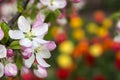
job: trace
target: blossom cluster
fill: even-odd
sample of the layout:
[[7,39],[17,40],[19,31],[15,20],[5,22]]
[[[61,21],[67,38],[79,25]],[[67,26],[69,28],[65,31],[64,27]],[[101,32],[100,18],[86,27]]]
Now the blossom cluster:
[[[9,10],[7,10],[6,5],[4,5],[5,7],[2,6],[5,10],[2,11],[2,16],[6,17],[6,20],[8,17],[8,19],[5,23],[4,21],[0,23],[0,60],[0,78],[5,77],[3,76],[11,77],[15,77],[18,75],[16,74],[21,74],[26,69],[32,69],[33,73],[39,78],[43,78],[47,77],[47,72],[46,68],[51,66],[46,62],[45,58],[46,59],[49,59],[51,56],[50,51],[54,50],[56,47],[56,45],[54,41],[49,41],[44,39],[45,35],[47,34],[50,23],[45,22],[46,15],[44,14],[38,13],[36,18],[32,24],[31,23],[29,20],[22,15],[18,17],[17,24],[18,27],[13,29],[13,27],[11,28],[9,27],[7,31],[3,28],[7,26],[4,26],[4,23],[5,24],[9,26],[10,25],[6,23],[9,22],[11,14],[14,10],[16,14],[16,10],[11,9],[10,8],[11,12],[9,16]],[[65,7],[67,3],[66,0],[40,0],[40,2],[41,6],[45,7],[51,11],[53,12],[57,9],[61,9]],[[34,0],[30,0],[31,3],[34,3]],[[13,46],[16,48],[11,48],[11,46]],[[6,41],[8,42],[4,42],[4,40],[8,40]],[[16,0],[15,3],[17,3]],[[18,72],[22,71],[21,72],[21,73]],[[6,38],[7,35],[7,39]]]

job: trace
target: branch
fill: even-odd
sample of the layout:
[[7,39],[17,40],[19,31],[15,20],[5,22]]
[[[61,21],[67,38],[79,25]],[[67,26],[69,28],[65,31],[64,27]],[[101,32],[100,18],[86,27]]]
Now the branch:
[[[22,13],[23,12],[17,12],[13,17],[8,23],[11,27],[14,26],[15,23],[19,17]],[[29,1],[30,0],[24,0],[23,5],[22,6],[24,10],[25,10]]]

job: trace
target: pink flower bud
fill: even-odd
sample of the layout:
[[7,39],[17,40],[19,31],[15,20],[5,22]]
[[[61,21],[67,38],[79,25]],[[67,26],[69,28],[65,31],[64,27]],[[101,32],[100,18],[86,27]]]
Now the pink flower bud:
[[27,48],[23,50],[22,55],[23,58],[26,59],[30,58],[32,55],[32,49],[31,48]]
[[15,54],[14,53],[12,49],[8,49],[7,52],[7,57],[11,57]]
[[54,41],[50,41],[49,43],[45,44],[45,47],[49,50],[51,51],[55,49],[56,47],[56,45]]
[[39,78],[46,78],[47,77],[47,73],[46,68],[44,68],[38,65],[38,69],[34,69],[33,71],[36,77],[37,76]]
[[80,1],[80,0],[71,0],[75,3],[81,2]]
[[5,65],[5,70],[4,68],[5,74],[5,75],[9,77],[16,76],[18,72],[18,70],[16,65],[11,63],[9,63]]
[[4,36],[4,31],[3,33],[2,29],[0,29],[0,40],[2,40]]

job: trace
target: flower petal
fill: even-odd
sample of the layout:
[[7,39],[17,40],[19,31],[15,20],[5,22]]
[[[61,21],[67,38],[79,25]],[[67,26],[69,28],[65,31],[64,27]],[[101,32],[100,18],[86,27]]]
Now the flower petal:
[[35,41],[39,43],[40,44],[46,44],[50,42],[45,40],[44,40],[38,37],[34,38],[33,37],[33,41]]
[[38,27],[34,27],[32,28],[32,32],[34,36],[40,36],[46,34],[48,30],[48,24],[45,23],[43,24],[42,25]]
[[18,20],[18,25],[19,29],[23,32],[29,32],[30,30],[30,23],[22,16],[20,16]]
[[40,1],[43,5],[47,5],[50,4],[50,0],[40,0]]
[[51,56],[50,52],[48,51],[49,50],[44,47],[42,47],[40,52],[38,53],[36,54],[38,54],[43,58],[50,58]]
[[0,45],[0,58],[5,58],[7,55],[7,51],[5,47],[6,46]]
[[20,45],[26,47],[31,47],[32,45],[32,40],[31,42],[28,38],[24,38],[20,40]]
[[22,31],[18,30],[9,30],[9,34],[10,38],[15,39],[20,39],[24,38],[24,35]]
[[33,71],[36,77],[37,76],[39,78],[46,78],[47,76],[47,70],[44,68],[38,65],[38,69],[36,70],[35,68]]
[[45,16],[41,14],[38,14],[35,21],[32,26],[33,27],[38,27],[42,25],[45,19]]
[[116,42],[120,42],[120,35],[116,36],[115,35],[114,41]]
[[0,27],[0,40],[2,40],[4,36],[4,33],[2,29]]
[[61,9],[65,7],[67,3],[66,4],[66,0],[54,0],[54,3],[53,3],[56,7]]
[[4,66],[0,61],[0,79],[4,74]]
[[53,51],[56,47],[56,45],[54,41],[48,41],[50,42],[44,45],[48,50]]
[[36,59],[39,65],[43,67],[49,67],[51,66],[47,63],[46,62],[41,56],[39,53],[36,53]]
[[54,11],[58,8],[62,9],[63,8],[66,6],[66,0],[55,0],[52,2],[52,6],[50,3],[48,6],[49,9],[53,11]]
[[30,68],[34,62],[35,58],[34,54],[32,54],[32,56],[28,59],[23,59],[23,61],[24,65],[28,68]]

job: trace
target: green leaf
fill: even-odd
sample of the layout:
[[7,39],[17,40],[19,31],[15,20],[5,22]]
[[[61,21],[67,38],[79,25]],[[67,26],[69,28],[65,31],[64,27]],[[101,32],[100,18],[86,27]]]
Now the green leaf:
[[45,20],[45,22],[52,22],[50,23],[55,24],[57,16],[56,15],[54,12],[50,12],[47,16]]
[[18,70],[21,70],[23,64],[22,57],[19,53],[16,53],[15,58],[15,62],[17,66]]
[[1,42],[2,43],[4,44],[8,42],[9,38],[9,36],[8,32],[10,28],[8,24],[7,23],[3,21],[4,22],[0,23],[0,26],[4,33],[4,37]]
[[21,49],[21,45],[20,47],[19,41],[14,41],[10,44],[9,48],[14,49]]
[[55,12],[54,12],[56,16],[60,15],[60,13],[61,13],[59,9],[56,9]]

